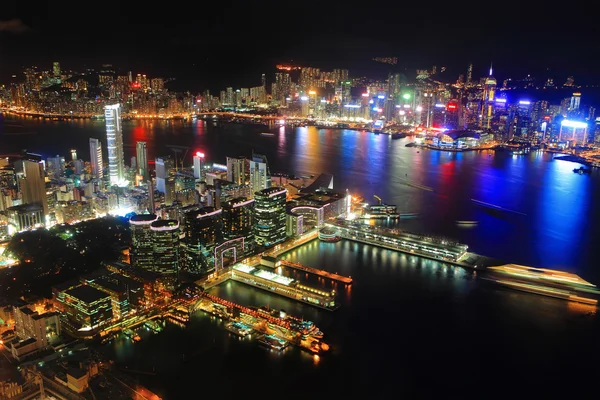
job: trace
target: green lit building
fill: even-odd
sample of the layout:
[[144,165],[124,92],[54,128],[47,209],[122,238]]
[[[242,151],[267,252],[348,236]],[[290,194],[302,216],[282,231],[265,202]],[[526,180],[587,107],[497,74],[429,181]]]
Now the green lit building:
[[272,187],[255,192],[254,197],[255,202],[253,216],[255,243],[260,246],[269,247],[276,245],[286,239],[286,202],[287,190],[282,187]]

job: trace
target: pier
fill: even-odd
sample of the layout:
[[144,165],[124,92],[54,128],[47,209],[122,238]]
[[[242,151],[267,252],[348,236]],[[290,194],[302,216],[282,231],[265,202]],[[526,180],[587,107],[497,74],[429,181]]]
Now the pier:
[[352,277],[347,277],[333,273],[328,272],[323,270],[312,268],[299,263],[292,262],[284,260],[281,260],[277,262],[278,267],[279,265],[314,274],[323,277],[336,281],[348,284],[352,284]]

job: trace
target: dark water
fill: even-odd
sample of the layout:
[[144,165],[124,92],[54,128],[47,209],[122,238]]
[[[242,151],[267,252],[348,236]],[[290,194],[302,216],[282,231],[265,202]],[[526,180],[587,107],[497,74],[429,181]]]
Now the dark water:
[[[185,330],[171,325],[162,334],[151,335],[135,345],[121,340],[111,344],[118,360],[140,370],[153,365],[159,375],[153,379],[141,374],[139,379],[167,398],[182,398],[222,390],[222,397],[252,396],[298,398],[335,398],[361,395],[370,398],[411,397],[456,397],[485,398],[503,396],[578,395],[584,393],[600,371],[594,360],[600,355],[598,319],[588,314],[590,307],[494,287],[462,269],[381,249],[342,241],[336,244],[313,242],[286,255],[289,259],[354,277],[354,284],[348,289],[337,287],[342,307],[332,314],[232,282],[213,289],[216,294],[243,304],[278,308],[314,321],[325,333],[332,350],[318,360],[292,347],[280,356],[262,349],[252,342],[240,340],[223,330],[221,323],[199,313]],[[188,163],[194,150],[202,149],[210,159],[223,164],[225,156],[250,155],[252,149],[267,154],[272,170],[300,174],[333,173],[335,187],[363,195],[369,201],[375,193],[404,212],[419,212],[420,218],[399,222],[406,229],[443,234],[469,245],[471,251],[512,262],[572,271],[593,282],[600,283],[599,253],[595,242],[600,235],[596,207],[600,200],[598,171],[586,176],[572,173],[577,164],[553,160],[550,154],[534,153],[524,156],[486,152],[450,153],[406,148],[407,140],[392,140],[387,136],[359,132],[305,128],[287,129],[273,128],[274,136],[261,136],[267,127],[232,125],[215,126],[201,122],[144,122],[125,122],[126,157],[132,156],[136,140],[148,141],[149,158],[169,153],[168,145],[189,146]],[[10,154],[24,148],[47,155],[67,155],[70,148],[76,148],[81,158],[88,159],[88,137],[105,138],[102,122],[59,123],[17,118],[5,120],[0,132],[0,154]],[[518,213],[493,213],[474,204],[471,198],[498,205]],[[470,229],[458,228],[455,220],[477,220],[480,224]],[[405,185],[406,180],[432,188],[433,192]],[[323,285],[313,277],[295,276]]]

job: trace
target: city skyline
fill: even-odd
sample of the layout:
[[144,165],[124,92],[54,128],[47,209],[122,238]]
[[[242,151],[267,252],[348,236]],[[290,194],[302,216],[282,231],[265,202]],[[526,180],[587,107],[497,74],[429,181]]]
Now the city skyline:
[[[457,5],[449,2],[427,5],[380,5],[373,13],[373,20],[364,19],[361,8],[323,4],[317,14],[299,6],[288,14],[268,3],[261,7],[238,4],[226,9],[216,4],[210,13],[190,5],[173,7],[155,14],[152,9],[129,4],[118,8],[111,31],[94,28],[103,24],[103,13],[90,13],[81,18],[76,9],[59,9],[49,2],[33,10],[25,10],[9,5],[0,25],[0,51],[4,59],[0,69],[0,77],[4,81],[23,66],[59,59],[75,68],[110,63],[152,75],[173,76],[184,82],[195,82],[199,89],[213,82],[224,82],[234,74],[239,81],[229,83],[235,86],[248,85],[246,76],[268,72],[269,67],[280,62],[327,68],[349,68],[361,75],[380,69],[373,57],[397,57],[398,72],[435,65],[447,67],[454,75],[471,63],[484,72],[491,61],[509,77],[536,74],[549,69],[559,75],[573,75],[594,84],[599,69],[593,61],[599,45],[594,39],[595,28],[588,14],[580,13],[574,23],[576,28],[568,31],[553,29],[564,17],[560,11],[528,5],[505,3],[498,5]],[[318,29],[305,29],[316,21],[322,21]],[[107,40],[112,46],[102,46]],[[239,74],[241,64],[245,73]]]

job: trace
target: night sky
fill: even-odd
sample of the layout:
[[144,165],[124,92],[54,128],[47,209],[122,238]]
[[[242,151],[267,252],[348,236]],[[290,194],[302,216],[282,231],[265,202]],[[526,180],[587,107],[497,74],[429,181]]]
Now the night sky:
[[48,70],[52,61],[60,61],[64,69],[98,68],[102,63],[111,63],[124,74],[129,70],[154,76],[174,77],[194,91],[209,88],[215,90],[226,85],[235,87],[259,85],[261,72],[272,73],[274,64],[284,61],[324,68],[348,68],[352,75],[385,75],[392,68],[370,61],[375,56],[396,56],[399,60],[398,71],[412,77],[416,68],[447,67],[447,81],[454,81],[459,73],[465,73],[469,61],[474,63],[474,77],[485,75],[492,61],[497,79],[519,78],[529,73],[535,76],[552,75],[561,84],[569,74],[581,83],[600,83],[600,44],[593,9],[573,2],[561,3],[559,8],[548,1],[545,5],[526,2],[438,2],[411,1],[377,2],[360,1],[332,3],[301,1],[259,2],[196,1],[192,2],[127,2],[123,1],[83,2],[31,2],[5,0],[0,7],[0,82],[6,82],[11,74],[20,72],[25,65],[37,65]]

